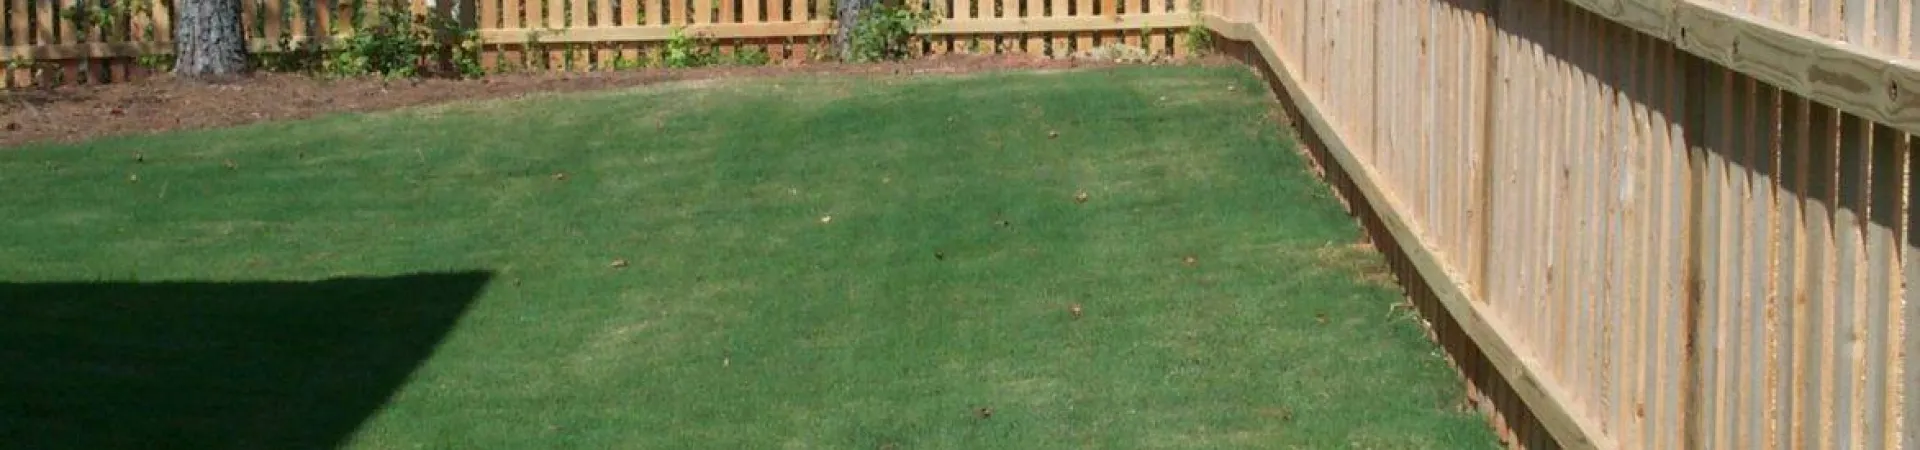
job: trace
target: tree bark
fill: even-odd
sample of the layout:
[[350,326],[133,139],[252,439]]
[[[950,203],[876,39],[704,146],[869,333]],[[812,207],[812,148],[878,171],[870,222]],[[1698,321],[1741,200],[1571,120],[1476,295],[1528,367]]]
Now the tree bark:
[[220,80],[243,76],[247,71],[247,47],[242,29],[240,0],[182,0],[176,6],[177,16],[173,38],[176,44],[176,60],[173,72],[178,77],[205,80]]
[[833,40],[834,50],[841,61],[849,61],[853,59],[851,43],[850,39],[864,12],[877,4],[880,0],[836,0],[836,12],[835,17],[837,21],[836,34]]

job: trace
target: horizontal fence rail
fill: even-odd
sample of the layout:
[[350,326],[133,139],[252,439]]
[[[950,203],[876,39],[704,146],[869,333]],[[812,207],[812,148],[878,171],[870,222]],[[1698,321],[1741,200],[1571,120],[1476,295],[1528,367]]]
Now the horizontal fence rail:
[[1410,294],[1435,320],[1435,332],[1468,379],[1471,402],[1491,413],[1510,446],[1529,448],[1920,448],[1920,398],[1907,390],[1920,378],[1906,357],[1920,350],[1920,305],[1911,301],[1920,278],[1915,222],[1920,191],[1912,188],[1911,133],[1920,129],[1920,77],[1912,58],[1920,49],[1920,5],[1903,0],[1383,0],[1371,2],[1207,0],[1205,22],[1269,67],[1320,146],[1335,181],[1380,239],[1394,241]]
[[[723,55],[755,50],[772,62],[820,57],[833,28],[831,0],[407,0],[400,5],[415,13],[456,17],[480,37],[482,66],[489,70],[595,70],[642,65],[655,60],[663,43],[682,35]],[[1083,54],[1102,46],[1127,45],[1149,56],[1169,56],[1186,48],[1187,28],[1195,23],[1190,0],[921,0],[909,4],[935,12],[938,22],[920,29],[912,50],[917,54],[1022,52],[1059,58]],[[138,78],[166,69],[164,55],[172,54],[171,25],[174,0],[0,0],[5,6],[0,51],[7,87],[69,83],[102,83]],[[351,34],[358,24],[369,23],[378,9],[374,0],[241,0],[243,23],[252,52],[275,53],[300,44],[327,44]]]

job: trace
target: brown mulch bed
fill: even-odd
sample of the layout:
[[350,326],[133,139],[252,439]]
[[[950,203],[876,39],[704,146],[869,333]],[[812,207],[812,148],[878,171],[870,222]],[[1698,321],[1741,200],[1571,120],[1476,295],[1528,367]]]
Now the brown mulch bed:
[[[160,77],[129,83],[6,92],[0,105],[0,148],[45,142],[74,142],[97,137],[231,126],[259,122],[305,118],[327,113],[375,111],[461,100],[520,97],[527,94],[590,91],[686,80],[813,74],[898,75],[961,73],[998,70],[1061,69],[1108,66],[1113,64],[1016,56],[942,56],[899,63],[861,65],[822,63],[787,66],[717,67],[690,69],[648,69],[616,72],[504,74],[476,80],[426,79],[422,80],[324,79],[302,75],[264,73],[233,83],[207,84]],[[1204,58],[1193,63],[1209,64],[1222,62]]]

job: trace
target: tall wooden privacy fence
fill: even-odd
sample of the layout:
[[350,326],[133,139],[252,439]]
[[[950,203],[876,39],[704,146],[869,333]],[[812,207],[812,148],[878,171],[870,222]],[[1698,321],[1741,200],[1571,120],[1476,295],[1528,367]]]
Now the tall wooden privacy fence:
[[[815,57],[832,30],[831,0],[401,0],[398,5],[418,14],[434,13],[455,17],[478,33],[483,44],[482,65],[491,70],[596,70],[639,65],[656,57],[661,45],[679,33],[723,54],[752,49],[774,62]],[[935,11],[940,22],[921,29],[912,48],[922,54],[1018,52],[1063,57],[1114,44],[1128,45],[1155,54],[1170,55],[1185,48],[1186,28],[1195,22],[1190,0],[911,0],[910,6]],[[4,60],[8,87],[55,83],[103,83],[146,77],[170,53],[173,0],[0,0],[5,7]],[[253,51],[272,54],[291,44],[326,43],[348,35],[377,12],[378,0],[241,0],[244,26]]]
[[1920,396],[1910,390],[1920,373],[1907,357],[1920,352],[1920,250],[1915,243],[1920,191],[1912,188],[1911,134],[1920,128],[1920,36],[1920,2],[1896,0],[1453,0],[1303,1],[1207,0],[1207,26],[1246,44],[1248,53],[1267,66],[1321,146],[1315,152],[1340,169],[1331,174],[1374,231],[1402,251],[1396,257],[1416,296],[1470,380],[1474,403],[1492,412],[1511,444],[1527,447],[1672,448],[1920,448]]

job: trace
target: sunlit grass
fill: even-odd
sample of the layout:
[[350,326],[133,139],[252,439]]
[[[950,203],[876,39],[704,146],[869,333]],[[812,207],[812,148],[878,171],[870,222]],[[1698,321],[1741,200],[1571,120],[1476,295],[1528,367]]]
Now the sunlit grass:
[[0,281],[292,280],[453,270],[491,270],[494,278],[433,355],[347,442],[357,448],[1452,448],[1490,448],[1494,441],[1482,418],[1459,410],[1460,384],[1412,320],[1388,307],[1400,298],[1375,255],[1353,247],[1358,232],[1267,114],[1271,105],[1257,79],[1239,68],[1176,67],[928,78],[813,78],[757,80],[450,106],[0,152]]

